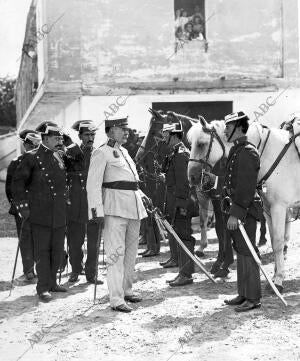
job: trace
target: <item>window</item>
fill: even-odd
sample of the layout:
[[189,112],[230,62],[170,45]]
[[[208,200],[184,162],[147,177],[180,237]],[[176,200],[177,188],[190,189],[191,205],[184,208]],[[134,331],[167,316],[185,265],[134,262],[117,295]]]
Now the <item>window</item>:
[[174,0],[175,24],[175,53],[176,53],[187,44],[191,42],[196,43],[198,47],[203,47],[204,51],[207,52],[207,44],[205,30],[205,11],[204,0]]

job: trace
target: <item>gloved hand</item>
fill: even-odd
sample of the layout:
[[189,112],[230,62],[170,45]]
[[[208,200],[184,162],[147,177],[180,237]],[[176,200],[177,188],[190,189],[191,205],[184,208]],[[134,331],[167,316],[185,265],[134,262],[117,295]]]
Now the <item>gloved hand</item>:
[[147,196],[145,194],[140,188],[138,191],[142,200],[143,204],[145,208],[152,208],[153,205],[152,202],[151,198],[150,198]]
[[143,195],[142,199],[143,203],[146,208],[152,208],[153,206],[152,200],[148,197],[145,195]]
[[230,216],[227,222],[227,229],[232,231],[238,229],[238,218],[234,216],[230,215]]

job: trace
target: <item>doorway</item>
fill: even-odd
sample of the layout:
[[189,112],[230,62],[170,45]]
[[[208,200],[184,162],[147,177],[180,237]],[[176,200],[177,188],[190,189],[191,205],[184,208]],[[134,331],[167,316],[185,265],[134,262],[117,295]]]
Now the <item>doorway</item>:
[[232,113],[233,109],[233,101],[208,101],[206,102],[162,102],[152,103],[152,108],[155,110],[161,110],[165,112],[169,111],[173,111],[180,114],[189,116],[189,117],[198,119],[198,115],[201,115],[209,122],[213,120],[220,120],[224,119],[225,115]]

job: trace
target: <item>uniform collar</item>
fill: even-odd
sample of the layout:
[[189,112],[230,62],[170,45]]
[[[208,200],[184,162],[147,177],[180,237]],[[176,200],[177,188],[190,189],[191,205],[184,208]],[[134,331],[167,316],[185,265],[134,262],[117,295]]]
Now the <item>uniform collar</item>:
[[107,145],[113,148],[120,148],[121,146],[117,141],[111,138],[109,138],[107,142]]
[[40,145],[45,152],[49,152],[54,153],[54,151],[49,148],[42,143],[40,144],[42,145]]
[[239,138],[234,141],[234,145],[238,145],[243,144],[247,142],[247,136],[243,136]]
[[107,142],[107,145],[113,148],[114,148],[114,147],[116,143],[116,141],[110,138],[109,138]]

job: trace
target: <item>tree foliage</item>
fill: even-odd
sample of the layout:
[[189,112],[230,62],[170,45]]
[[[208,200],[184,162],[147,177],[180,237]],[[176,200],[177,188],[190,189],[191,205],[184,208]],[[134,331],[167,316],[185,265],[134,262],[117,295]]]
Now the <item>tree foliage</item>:
[[14,94],[16,82],[16,79],[12,79],[8,77],[3,77],[5,78],[0,78],[0,126],[7,126],[16,127],[16,110],[14,98]]

